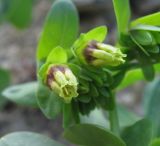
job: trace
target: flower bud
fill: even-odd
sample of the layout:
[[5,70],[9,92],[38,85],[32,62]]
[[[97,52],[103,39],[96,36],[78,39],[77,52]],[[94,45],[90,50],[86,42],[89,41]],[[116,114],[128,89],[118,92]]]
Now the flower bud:
[[125,62],[126,61],[122,58],[127,56],[126,55],[122,53],[120,49],[112,46],[110,45],[105,44],[96,42],[97,41],[91,41],[87,46],[84,51],[85,58],[88,63],[93,65],[94,66],[108,65],[112,66],[116,66],[121,64]]
[[50,65],[48,68],[46,80],[46,83],[49,87],[52,90],[65,100],[65,102],[69,103],[73,97],[77,97],[78,95],[77,91],[77,87],[78,83],[76,78],[72,72],[67,66],[57,65]]

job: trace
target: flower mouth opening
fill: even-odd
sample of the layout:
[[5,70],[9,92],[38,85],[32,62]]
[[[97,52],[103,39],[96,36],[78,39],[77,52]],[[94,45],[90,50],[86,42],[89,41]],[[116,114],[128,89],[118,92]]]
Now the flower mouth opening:
[[78,88],[77,86],[78,84],[77,80],[75,76],[70,69],[66,66],[60,66],[52,65],[48,67],[48,73],[46,79],[46,83],[48,87],[56,93],[67,102],[67,103],[71,101],[71,99],[78,96],[77,89],[78,91],[77,87]]

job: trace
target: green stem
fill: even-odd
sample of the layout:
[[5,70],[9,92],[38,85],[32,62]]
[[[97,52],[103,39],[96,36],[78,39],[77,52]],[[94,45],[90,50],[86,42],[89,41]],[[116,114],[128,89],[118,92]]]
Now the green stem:
[[117,110],[117,106],[114,95],[112,98],[113,98],[114,109],[110,111],[109,112],[109,118],[111,131],[116,135],[119,136],[119,123]]

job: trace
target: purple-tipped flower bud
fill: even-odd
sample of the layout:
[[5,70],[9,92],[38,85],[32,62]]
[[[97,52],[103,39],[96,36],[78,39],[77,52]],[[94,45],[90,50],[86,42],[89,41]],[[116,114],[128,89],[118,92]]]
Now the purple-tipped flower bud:
[[65,102],[69,103],[72,99],[73,98],[78,96],[77,89],[78,84],[77,80],[75,76],[72,72],[67,66],[57,65],[50,65],[48,68],[46,80],[46,83],[49,87],[52,90],[65,100]]
[[93,41],[89,42],[87,46],[84,50],[84,54],[85,58],[88,63],[93,65],[94,66],[108,65],[112,66],[116,66],[121,64],[125,62],[126,61],[122,58],[125,57],[126,57],[126,55],[122,53],[120,49],[112,46],[110,45],[105,44],[96,42],[97,41]]

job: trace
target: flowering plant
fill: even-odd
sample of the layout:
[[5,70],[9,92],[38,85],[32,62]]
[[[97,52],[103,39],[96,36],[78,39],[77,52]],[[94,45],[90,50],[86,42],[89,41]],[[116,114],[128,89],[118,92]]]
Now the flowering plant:
[[[64,137],[71,142],[78,145],[93,146],[143,146],[154,146],[159,145],[160,141],[158,138],[160,129],[156,113],[158,108],[156,101],[159,101],[157,94],[149,94],[146,103],[146,115],[141,117],[129,112],[124,108],[117,105],[116,98],[116,91],[122,89],[138,80],[143,79],[150,81],[154,79],[155,73],[160,71],[159,63],[160,47],[160,13],[158,12],[135,20],[130,23],[130,9],[128,0],[113,0],[114,8],[117,20],[118,34],[116,45],[114,46],[104,43],[107,33],[107,26],[100,26],[95,28],[86,33],[81,34],[77,37],[78,33],[79,23],[78,14],[74,5],[70,0],[57,0],[53,5],[46,19],[42,33],[39,42],[37,50],[37,81],[8,88],[3,93],[6,97],[17,103],[30,106],[39,107],[46,117],[53,120],[58,114],[62,113],[63,117]],[[9,145],[7,141],[17,138],[21,136],[27,145],[31,144],[37,146],[55,146],[61,146],[61,144],[42,136],[35,134],[22,132],[5,136],[1,141]],[[151,88],[158,92],[156,88],[158,83]],[[20,146],[19,141],[22,146],[21,141],[17,140],[18,143],[14,146]],[[127,121],[120,117],[123,115]],[[101,117],[104,122],[99,121]],[[156,100],[152,99],[154,95]],[[41,143],[37,143],[40,139]]]

